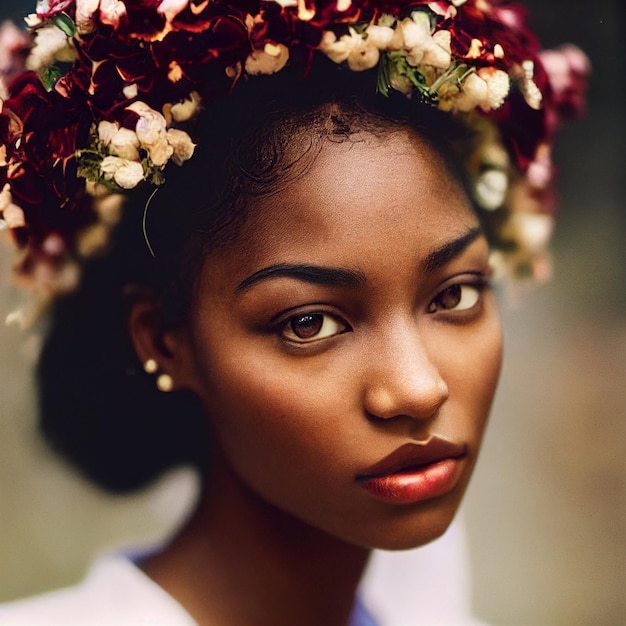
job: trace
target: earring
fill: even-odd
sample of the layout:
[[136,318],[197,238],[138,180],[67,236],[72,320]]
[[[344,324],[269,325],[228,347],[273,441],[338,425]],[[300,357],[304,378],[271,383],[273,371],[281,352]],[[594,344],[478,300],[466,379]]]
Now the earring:
[[174,386],[173,380],[171,376],[167,374],[160,374],[157,378],[156,385],[159,390],[166,393],[172,391]]
[[158,365],[155,359],[149,358],[151,359],[146,360],[143,367],[144,367],[144,371],[149,374],[153,374],[157,372],[158,368]]
[[[172,377],[166,373],[162,373],[157,376],[156,385],[159,390],[166,393],[172,391],[174,387],[174,383]],[[159,368],[156,360],[150,358],[143,363],[144,371],[149,374],[156,374]]]

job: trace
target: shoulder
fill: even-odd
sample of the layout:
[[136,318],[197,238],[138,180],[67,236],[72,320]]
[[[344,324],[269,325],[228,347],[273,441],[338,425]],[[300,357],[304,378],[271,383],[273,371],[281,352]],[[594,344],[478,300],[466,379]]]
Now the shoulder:
[[93,626],[198,626],[179,604],[167,594],[128,559],[122,556],[106,556],[96,561],[83,581],[76,586],[0,606],[0,626],[83,626],[87,624]]

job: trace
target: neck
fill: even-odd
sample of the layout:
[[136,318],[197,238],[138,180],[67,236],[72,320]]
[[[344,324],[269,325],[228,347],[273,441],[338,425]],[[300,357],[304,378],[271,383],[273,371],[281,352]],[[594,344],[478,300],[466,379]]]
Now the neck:
[[209,488],[204,491],[195,514],[174,541],[163,552],[144,564],[145,572],[182,604],[200,626],[275,626],[284,624],[344,626],[348,623],[357,587],[368,557],[368,550],[344,542],[310,526],[262,500],[226,469],[214,472]]

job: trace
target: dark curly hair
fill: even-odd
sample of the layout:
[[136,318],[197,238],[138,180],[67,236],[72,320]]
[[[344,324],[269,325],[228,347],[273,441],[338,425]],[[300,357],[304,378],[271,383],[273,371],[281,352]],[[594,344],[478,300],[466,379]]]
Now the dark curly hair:
[[372,91],[375,75],[346,71],[326,59],[319,59],[306,75],[286,69],[274,76],[260,76],[237,85],[232,94],[201,111],[197,153],[187,165],[167,170],[167,182],[151,200],[145,218],[145,230],[154,258],[145,243],[143,229],[145,193],[132,193],[107,254],[86,263],[80,288],[56,303],[38,369],[40,426],[49,443],[98,485],[114,492],[125,492],[144,486],[172,466],[190,464],[203,469],[210,445],[207,420],[197,398],[189,392],[160,393],[137,359],[128,333],[127,316],[134,297],[148,293],[159,303],[163,324],[182,324],[192,305],[196,272],[207,248],[228,245],[237,235],[237,227],[253,207],[255,198],[275,194],[308,171],[325,142],[358,141],[361,132],[384,136],[410,128],[425,140],[443,157],[451,176],[466,185],[458,151],[472,142],[463,129],[446,114],[394,92],[387,98]]

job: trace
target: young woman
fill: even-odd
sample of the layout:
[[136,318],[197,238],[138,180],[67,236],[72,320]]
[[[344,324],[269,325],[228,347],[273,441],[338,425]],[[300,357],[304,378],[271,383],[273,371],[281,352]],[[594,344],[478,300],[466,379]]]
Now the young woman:
[[[2,112],[4,222],[24,251],[17,271],[43,300],[73,285],[73,291],[57,300],[39,370],[43,431],[52,443],[97,482],[118,491],[140,487],[174,464],[193,463],[200,469],[204,485],[193,516],[162,550],[98,569],[81,589],[42,605],[31,601],[0,612],[9,625],[56,612],[59,623],[80,623],[86,606],[116,605],[92,618],[100,623],[144,623],[158,612],[157,623],[218,625],[335,625],[384,623],[385,615],[373,615],[357,591],[371,551],[415,549],[441,536],[452,522],[475,463],[499,372],[502,345],[497,309],[489,284],[493,272],[545,274],[544,248],[551,225],[550,147],[558,122],[579,94],[570,81],[552,86],[519,4],[479,0],[462,2],[215,3],[178,1],[132,2],[42,2],[30,23],[37,34],[27,73],[11,81]],[[571,51],[560,56],[569,77],[583,77],[580,57]],[[127,198],[122,220],[111,226],[122,196]],[[71,279],[78,263],[83,274],[78,288]]]

